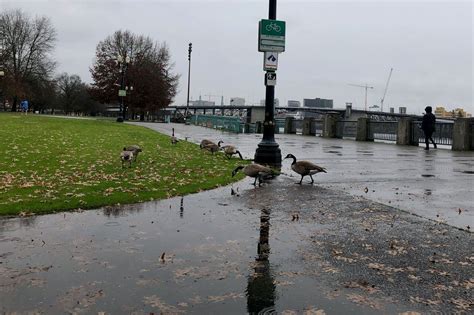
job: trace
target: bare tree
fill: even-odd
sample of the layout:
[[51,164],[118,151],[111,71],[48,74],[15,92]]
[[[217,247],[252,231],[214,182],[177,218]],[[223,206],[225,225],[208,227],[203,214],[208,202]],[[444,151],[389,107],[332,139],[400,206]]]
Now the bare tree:
[[91,71],[93,80],[92,89],[93,97],[102,103],[115,103],[119,100],[118,90],[122,82],[122,72],[117,57],[121,56],[122,60],[129,60],[124,77],[124,86],[133,86],[133,92],[125,98],[129,113],[140,113],[142,118],[145,111],[153,111],[168,106],[173,100],[176,94],[179,75],[172,73],[173,66],[168,47],[164,44],[158,44],[148,37],[133,34],[128,31],[118,31],[98,44],[96,50],[96,59]]
[[76,110],[76,109],[81,104],[78,104],[79,96],[82,89],[83,83],[78,75],[70,75],[66,73],[61,73],[56,79],[56,83],[58,91],[58,101],[65,113],[67,114]]
[[66,73],[62,73],[56,77],[55,81],[56,85],[56,107],[63,110],[67,114],[73,113],[78,114],[94,115],[103,111],[103,106],[102,106],[92,99],[90,92],[90,87],[82,81],[78,75],[70,75]]
[[4,87],[6,94],[13,98],[12,111],[16,111],[17,104],[19,99],[26,96],[30,83],[36,80],[48,80],[51,76],[55,67],[55,63],[50,57],[56,38],[56,33],[50,21],[47,17],[40,17],[30,18],[27,14],[20,10],[11,10],[0,13],[0,38],[3,47],[0,59],[5,72]]

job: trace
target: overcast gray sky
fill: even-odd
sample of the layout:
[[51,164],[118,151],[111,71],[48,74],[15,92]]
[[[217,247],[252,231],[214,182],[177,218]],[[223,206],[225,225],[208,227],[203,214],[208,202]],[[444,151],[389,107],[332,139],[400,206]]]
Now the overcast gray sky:
[[[280,54],[276,95],[282,105],[288,101],[316,97],[334,99],[335,107],[343,107],[346,102],[352,102],[355,108],[364,108],[364,89],[347,84],[368,84],[375,88],[369,92],[369,105],[380,104],[390,68],[394,69],[384,104],[384,108],[406,106],[409,113],[421,114],[426,105],[436,106],[443,105],[449,109],[463,107],[474,115],[473,96],[473,1],[454,2],[412,1],[291,1],[278,0],[277,19],[287,21],[286,51]],[[20,8],[32,15],[42,15],[50,17],[58,35],[54,56],[59,63],[57,71],[78,74],[85,82],[91,82],[89,68],[93,62],[96,44],[119,29],[149,36],[158,42],[166,42],[170,49],[176,72],[180,74],[179,92],[175,99],[175,104],[185,104],[187,87],[187,51],[189,42],[193,43],[191,78],[191,99],[202,98],[220,103],[220,97],[206,95],[223,95],[227,104],[231,97],[245,97],[247,104],[257,103],[264,98],[265,90],[263,83],[262,54],[257,51],[258,20],[268,18],[268,1],[219,1],[189,0],[160,1],[142,0],[135,1],[85,0],[0,0],[1,9]]]

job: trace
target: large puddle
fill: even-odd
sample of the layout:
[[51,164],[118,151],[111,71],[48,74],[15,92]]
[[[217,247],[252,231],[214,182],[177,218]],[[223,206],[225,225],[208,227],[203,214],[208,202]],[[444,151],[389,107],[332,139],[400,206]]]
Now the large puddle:
[[[111,207],[79,213],[68,213],[0,220],[0,312],[42,312],[50,314],[107,312],[107,314],[161,312],[165,313],[228,314],[287,312],[322,311],[329,313],[379,313],[374,309],[348,301],[340,287],[334,286],[323,276],[334,272],[329,265],[310,263],[302,257],[302,249],[307,246],[310,236],[322,229],[331,229],[331,224],[323,226],[306,219],[304,211],[309,211],[310,204],[294,204],[293,209],[272,210],[266,200],[273,185],[279,189],[292,184],[293,179],[278,179],[273,183],[254,189],[246,179],[232,187],[237,194],[232,196],[230,186],[203,193],[161,201],[116,208]],[[308,185],[302,189],[317,194],[323,193],[322,189]],[[388,303],[383,310],[391,312],[396,309]]]

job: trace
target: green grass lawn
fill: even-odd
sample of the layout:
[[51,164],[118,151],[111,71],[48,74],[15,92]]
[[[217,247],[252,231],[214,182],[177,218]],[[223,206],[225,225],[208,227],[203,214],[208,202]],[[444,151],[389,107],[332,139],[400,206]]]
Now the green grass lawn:
[[[248,162],[235,159],[229,160],[218,154],[212,155],[199,149],[198,145],[183,141],[175,145],[170,144],[170,136],[160,134],[146,128],[102,120],[70,119],[2,113],[0,117],[0,215],[17,214],[24,212],[44,213],[81,208],[86,209],[108,205],[134,203],[196,192],[221,186],[242,178],[242,173],[232,179],[231,172],[237,166]],[[122,169],[119,155],[125,145],[139,144],[143,150],[131,168]]]

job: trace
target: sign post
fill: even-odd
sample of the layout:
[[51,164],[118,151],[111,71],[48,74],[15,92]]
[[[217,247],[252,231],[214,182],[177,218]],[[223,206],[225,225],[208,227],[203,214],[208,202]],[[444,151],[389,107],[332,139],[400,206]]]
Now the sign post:
[[264,63],[263,70],[266,71],[272,71],[277,70],[278,64],[278,53],[274,52],[265,52],[264,55]]
[[267,71],[265,77],[265,86],[275,86],[276,84],[276,73],[272,71]]
[[262,20],[259,22],[258,43],[258,51],[264,52],[264,57],[263,70],[266,71],[265,76],[265,84],[266,88],[265,99],[265,116],[263,124],[263,137],[256,150],[254,158],[255,163],[269,165],[275,167],[280,168],[282,159],[278,143],[276,143],[274,136],[275,132],[274,109],[274,97],[276,81],[276,72],[278,64],[278,53],[285,51],[285,42],[286,22],[276,20],[276,10],[277,0],[269,0],[269,15],[268,20]]
[[274,52],[281,52],[285,51],[285,41],[286,23],[283,21],[268,19],[269,20],[262,19],[259,23],[259,52],[265,52],[269,51]]

